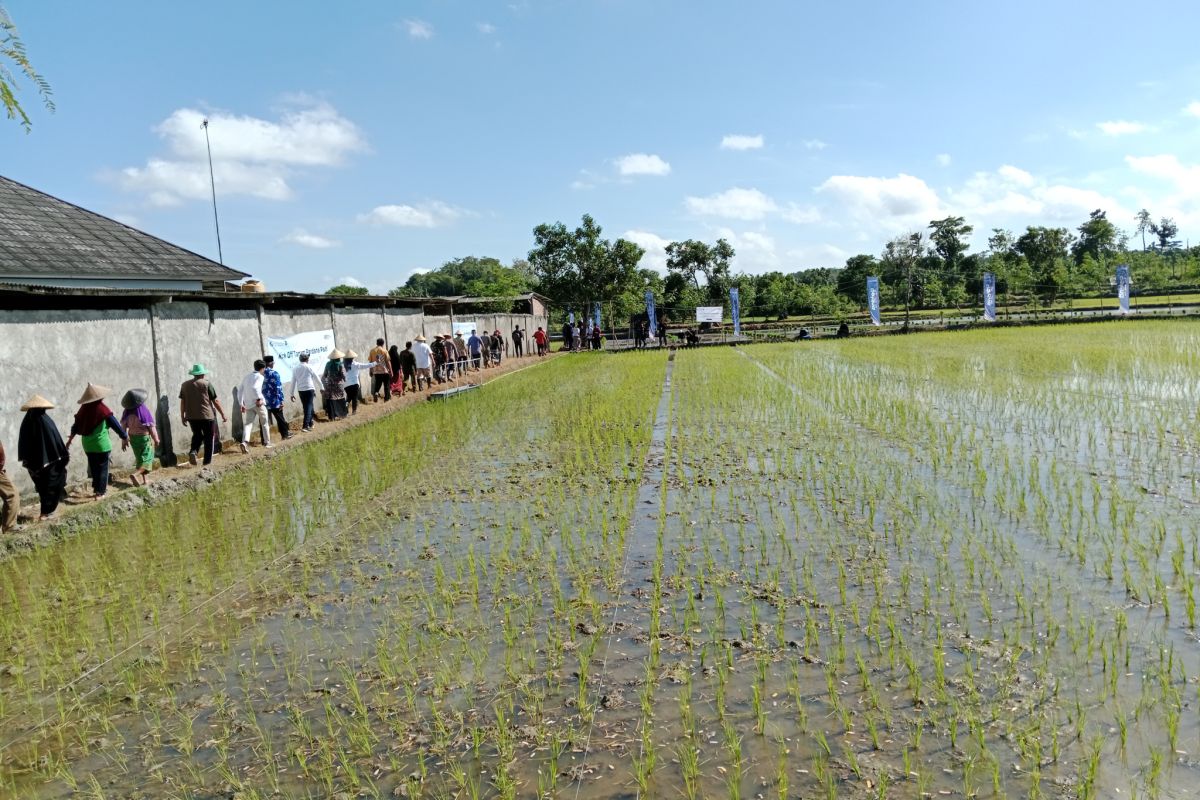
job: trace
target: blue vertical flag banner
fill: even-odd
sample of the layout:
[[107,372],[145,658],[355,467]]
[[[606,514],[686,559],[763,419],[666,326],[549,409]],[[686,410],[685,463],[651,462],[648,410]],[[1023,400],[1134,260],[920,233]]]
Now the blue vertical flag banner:
[[593,326],[598,327],[602,329],[601,318],[601,306],[600,302],[593,302]]
[[574,325],[575,321],[575,316],[574,311],[569,311],[568,320],[569,324]]
[[657,334],[657,324],[655,306],[655,302],[653,292],[648,290],[645,294],[646,311],[649,324],[649,334],[651,338],[656,338]]
[[740,304],[739,291],[738,287],[730,287],[731,312],[734,334],[736,336],[740,336]]
[[996,287],[994,274],[990,272],[985,272],[983,276],[983,317],[985,321],[992,322],[996,321]]
[[871,320],[874,325],[881,325],[880,308],[880,298],[879,277],[867,277],[867,296],[868,308]]
[[1130,292],[1131,286],[1130,269],[1128,264],[1119,264],[1116,269],[1116,282],[1120,313],[1125,314],[1130,313]]

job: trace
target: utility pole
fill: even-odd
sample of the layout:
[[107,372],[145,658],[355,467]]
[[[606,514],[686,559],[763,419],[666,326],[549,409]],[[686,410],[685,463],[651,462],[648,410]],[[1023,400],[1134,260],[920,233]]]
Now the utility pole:
[[215,187],[215,180],[212,163],[211,146],[208,133],[209,121],[204,119],[201,126],[204,131],[210,175],[210,187],[211,187],[215,229],[218,248],[218,262],[223,266],[223,256],[221,244]]

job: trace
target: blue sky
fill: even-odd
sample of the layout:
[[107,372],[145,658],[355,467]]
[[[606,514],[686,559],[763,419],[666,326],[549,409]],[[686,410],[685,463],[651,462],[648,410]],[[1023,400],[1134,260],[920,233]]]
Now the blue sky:
[[347,279],[381,292],[458,255],[524,256],[534,225],[593,214],[609,236],[627,236],[647,248],[646,265],[662,267],[661,247],[672,239],[728,237],[737,250],[736,268],[747,272],[841,265],[848,254],[879,251],[887,238],[953,212],[977,227],[976,248],[985,247],[988,228],[1045,224],[1075,227],[1097,206],[1128,231],[1139,207],[1178,220],[1183,238],[1200,238],[1200,60],[1193,43],[1200,5],[1168,1],[1147,12],[1125,3],[755,2],[556,0],[315,3],[305,2],[118,3],[5,0],[37,67],[53,85],[58,111],[47,115],[24,83],[22,96],[35,124],[28,136],[12,123],[0,125],[0,173],[214,258],[216,254],[200,119],[210,118],[225,261],[281,290],[317,291]]

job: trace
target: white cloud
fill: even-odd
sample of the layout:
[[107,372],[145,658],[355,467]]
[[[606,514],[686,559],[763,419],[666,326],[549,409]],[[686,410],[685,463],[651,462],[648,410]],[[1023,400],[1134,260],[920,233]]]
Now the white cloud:
[[294,229],[280,240],[283,242],[296,244],[303,247],[315,249],[327,249],[339,246],[340,242],[311,233],[300,227]]
[[1195,117],[1200,117],[1200,101],[1193,101],[1183,108],[1183,112],[1184,114]]
[[1118,136],[1135,134],[1144,132],[1148,130],[1148,126],[1141,122],[1121,120],[1116,120],[1097,123],[1097,128],[1104,134],[1108,136]]
[[487,22],[481,22],[476,25],[477,30],[484,35],[490,35],[496,32],[495,26]]
[[730,228],[724,227],[716,229],[717,237],[726,239],[735,250],[736,270],[756,274],[780,269],[780,259],[777,253],[775,240],[764,231],[748,231],[738,232]]
[[827,143],[819,139],[812,139],[803,141],[803,145],[806,149],[815,150],[822,150],[828,147]]
[[977,172],[959,189],[948,191],[945,203],[948,213],[964,215],[978,227],[1014,223],[1019,227],[1029,224],[1063,224],[1073,228],[1096,208],[1106,210],[1112,220],[1121,220],[1129,213],[1118,201],[1094,189],[1049,182],[1012,165],[1004,165],[994,172]]
[[780,216],[787,221],[799,224],[809,224],[819,222],[823,218],[820,210],[813,206],[800,206],[793,203],[780,211]]
[[281,201],[293,195],[288,180],[299,169],[342,165],[349,154],[366,149],[366,143],[357,127],[326,103],[305,101],[303,106],[285,112],[275,121],[224,112],[208,114],[189,108],[177,109],[153,129],[165,142],[171,156],[150,158],[144,166],[123,168],[115,178],[125,189],[145,193],[152,204],[162,206],[179,205],[183,200],[207,200],[210,193],[206,143],[202,122],[208,118],[212,145],[213,171],[218,195],[245,195]]
[[1002,179],[1020,186],[1032,186],[1036,181],[1030,173],[1014,166],[1008,165],[1002,165],[996,172]]
[[670,164],[657,155],[641,153],[636,153],[619,157],[614,161],[621,176],[647,175],[652,176],[664,176],[670,174]]
[[344,276],[338,279],[338,285],[345,285],[360,288],[366,288],[367,286],[365,283],[353,276]]
[[952,158],[950,154],[945,153],[941,153],[936,155],[935,159],[938,164],[943,167],[949,166],[952,162]]
[[425,21],[414,19],[406,19],[402,24],[410,38],[417,39],[428,40],[434,37],[434,30],[432,25]]
[[803,269],[822,266],[841,267],[851,253],[833,244],[823,243],[818,245],[804,246],[788,250],[786,254],[787,258],[796,264],[798,269]]
[[640,264],[649,267],[661,272],[666,272],[666,256],[665,247],[672,242],[651,232],[636,230],[628,230],[621,237],[641,247],[646,251]]
[[936,218],[941,208],[941,203],[936,192],[921,179],[902,173],[893,178],[842,175],[831,177],[817,188],[818,192],[834,198],[842,203],[857,217],[884,223],[919,224],[923,226],[930,219]]
[[432,201],[416,205],[402,204],[380,205],[365,214],[359,215],[358,220],[363,223],[404,227],[432,228],[447,226],[464,215],[464,211],[439,201]]
[[761,149],[764,145],[764,139],[762,135],[749,135],[731,134],[723,137],[720,145],[721,149],[741,151],[755,149]]
[[687,196],[684,203],[691,213],[701,215],[748,221],[760,220],[779,209],[774,200],[757,189],[734,188],[706,197]]

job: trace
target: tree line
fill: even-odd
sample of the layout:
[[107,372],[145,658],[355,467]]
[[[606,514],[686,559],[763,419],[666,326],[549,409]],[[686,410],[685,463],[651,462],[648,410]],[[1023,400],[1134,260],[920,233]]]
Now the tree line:
[[[658,308],[669,320],[689,321],[697,305],[728,305],[730,287],[738,287],[743,317],[781,318],[804,315],[844,318],[866,307],[866,277],[879,276],[883,304],[894,308],[937,309],[979,306],[984,272],[996,275],[998,297],[1005,303],[1046,308],[1075,297],[1097,297],[1114,293],[1113,274],[1117,263],[1129,263],[1136,291],[1161,292],[1173,286],[1200,283],[1200,248],[1182,247],[1177,224],[1171,218],[1154,219],[1148,210],[1138,212],[1132,234],[1120,230],[1099,208],[1076,228],[1029,226],[1021,232],[992,228],[985,251],[971,252],[972,227],[962,216],[949,216],[887,241],[878,255],[857,253],[840,266],[751,275],[734,271],[735,249],[724,238],[712,243],[689,239],[666,246],[666,273],[641,265],[645,250],[629,240],[604,238],[602,227],[587,213],[573,229],[561,222],[538,225],[533,231],[534,244],[527,255],[506,265],[496,258],[471,256],[449,260],[438,269],[414,274],[388,294],[399,297],[466,295],[483,298],[506,298],[533,290],[551,298],[561,310],[588,314],[594,302],[601,302],[604,318],[617,324],[644,310],[644,292],[653,291]],[[368,294],[365,288],[341,285],[328,290],[335,294]],[[489,302],[497,312],[511,310],[511,303],[498,299]]]

